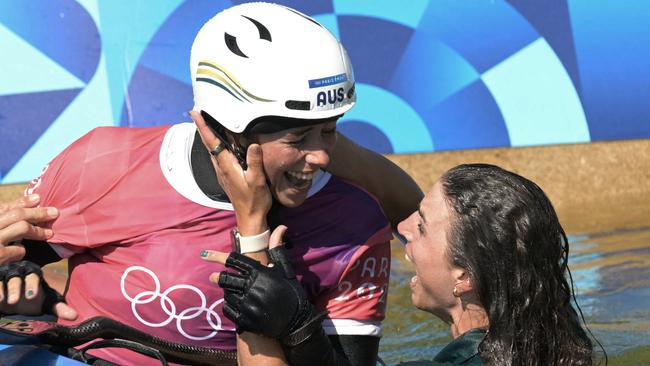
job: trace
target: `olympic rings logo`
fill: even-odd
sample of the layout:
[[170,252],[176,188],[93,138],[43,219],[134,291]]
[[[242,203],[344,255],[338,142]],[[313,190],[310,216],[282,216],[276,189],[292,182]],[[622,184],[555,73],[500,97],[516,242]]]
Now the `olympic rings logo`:
[[[216,301],[209,307],[206,307],[207,303],[206,297],[202,291],[193,286],[185,284],[180,284],[172,286],[161,293],[161,287],[160,282],[155,273],[147,268],[140,266],[131,266],[125,270],[121,278],[121,290],[124,297],[131,302],[131,308],[134,316],[143,324],[154,328],[166,326],[174,320],[176,321],[176,326],[180,334],[189,339],[198,341],[210,339],[216,335],[218,331],[223,329],[221,318],[214,309],[225,300],[223,298]],[[143,291],[133,297],[128,294],[125,287],[126,279],[132,271],[139,271],[148,274],[153,280],[156,288],[152,291]],[[200,306],[189,307],[179,312],[175,303],[171,300],[169,296],[172,292],[181,289],[190,290],[197,294],[201,301]],[[157,299],[160,299],[160,305],[163,311],[167,315],[167,319],[157,323],[151,322],[144,319],[137,310],[136,306],[151,303]],[[207,322],[213,330],[210,334],[201,337],[188,334],[183,327],[183,321],[197,318],[204,313]]]

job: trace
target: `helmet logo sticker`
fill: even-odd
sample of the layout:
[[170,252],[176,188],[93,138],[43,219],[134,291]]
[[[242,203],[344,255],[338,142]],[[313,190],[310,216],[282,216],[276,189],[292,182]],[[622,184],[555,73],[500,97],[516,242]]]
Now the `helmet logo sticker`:
[[324,106],[328,104],[333,104],[342,102],[346,97],[345,92],[343,87],[339,87],[341,88],[326,90],[328,91],[322,91],[317,94],[317,99],[316,103],[317,107]]
[[[346,98],[351,99],[354,93],[354,85],[346,92],[344,87],[335,88],[318,92],[316,96],[316,107],[320,107],[343,102]],[[347,74],[343,73],[341,74],[335,75],[322,78],[309,80],[308,83],[310,89],[315,88],[320,88],[332,85],[341,84],[347,82],[348,80]]]
[[[224,38],[225,42],[229,50],[235,54],[241,57],[248,58],[239,47],[236,37],[229,34],[230,33],[224,32]],[[259,34],[259,38],[266,41],[271,42],[272,38],[269,30],[263,24],[256,20],[252,18],[242,15],[243,18],[247,19],[254,24],[257,29]]]
[[274,100],[265,99],[254,95],[246,90],[226,69],[211,61],[204,60],[199,62],[199,66],[196,79],[197,82],[205,82],[216,86],[227,92],[232,96],[242,102],[252,103],[251,99],[262,102],[274,102]]
[[343,73],[343,74],[336,75],[317,79],[308,80],[309,88],[317,88],[337,84],[345,82],[348,80],[347,75]]
[[229,50],[235,54],[241,57],[248,58],[248,56],[243,53],[239,47],[237,43],[236,37],[235,37],[231,35],[226,32],[224,35],[225,42]]
[[272,41],[271,35],[268,29],[262,24],[258,21],[249,17],[243,15],[241,16],[251,21],[257,28],[259,33],[260,39],[266,40],[270,42]]

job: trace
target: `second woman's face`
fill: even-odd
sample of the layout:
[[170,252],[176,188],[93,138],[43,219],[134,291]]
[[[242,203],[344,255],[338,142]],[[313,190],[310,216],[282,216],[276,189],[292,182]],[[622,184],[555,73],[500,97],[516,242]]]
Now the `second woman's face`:
[[450,321],[449,311],[456,303],[453,292],[456,281],[454,277],[454,267],[448,258],[447,251],[447,231],[450,225],[450,214],[441,189],[441,185],[438,181],[421,202],[419,209],[398,225],[398,230],[407,240],[406,249],[407,259],[414,265],[415,273],[410,282],[413,303],[417,308],[430,312],[446,321]]
[[283,205],[289,207],[294,207],[303,203],[312,184],[315,173],[329,164],[330,155],[336,141],[336,120],[315,125],[284,130],[276,133],[258,135],[257,139],[262,149],[264,169],[269,180],[271,192],[276,199]]

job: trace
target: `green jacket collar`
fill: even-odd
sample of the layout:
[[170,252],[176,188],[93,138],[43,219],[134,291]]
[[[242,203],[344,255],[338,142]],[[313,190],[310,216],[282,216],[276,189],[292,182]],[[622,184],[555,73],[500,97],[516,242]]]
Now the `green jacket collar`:
[[436,363],[442,363],[448,365],[484,365],[478,354],[478,347],[484,338],[486,333],[484,329],[475,328],[465,333],[451,342],[440,351],[433,360]]

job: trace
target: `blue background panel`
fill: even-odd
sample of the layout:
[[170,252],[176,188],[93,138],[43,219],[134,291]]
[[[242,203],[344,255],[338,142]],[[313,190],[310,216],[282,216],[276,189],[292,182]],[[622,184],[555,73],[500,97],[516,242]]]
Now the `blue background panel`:
[[[387,0],[328,0],[302,1],[293,0],[280,2],[318,19],[340,39],[347,49],[354,65],[359,103],[338,123],[341,131],[363,145],[382,153],[405,153],[474,148],[524,146],[626,139],[650,138],[650,6],[645,0],[587,2],[576,0],[525,1]],[[142,127],[188,121],[187,111],[194,107],[187,61],[193,38],[204,22],[220,11],[242,1],[220,0],[160,0],[153,4],[145,0],[29,0],[0,0],[0,52],[3,56],[0,79],[0,183],[23,182],[37,176],[42,166],[73,141],[96,126],[106,125]]]

